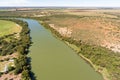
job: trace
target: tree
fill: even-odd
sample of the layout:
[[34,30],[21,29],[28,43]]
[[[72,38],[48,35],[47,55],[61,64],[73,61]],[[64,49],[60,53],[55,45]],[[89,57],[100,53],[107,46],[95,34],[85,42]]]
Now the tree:
[[10,66],[8,66],[8,71],[10,71],[14,70],[14,67]]
[[26,69],[25,68],[22,72],[22,80],[32,80],[30,78],[29,71]]

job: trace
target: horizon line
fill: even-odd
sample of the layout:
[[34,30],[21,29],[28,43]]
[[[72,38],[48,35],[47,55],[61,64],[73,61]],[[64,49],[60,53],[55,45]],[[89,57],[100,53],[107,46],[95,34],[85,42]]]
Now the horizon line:
[[120,8],[120,6],[0,6],[1,7],[8,7],[6,8],[11,7],[17,7],[15,8],[19,7],[17,8],[22,7],[27,7],[25,8],[29,7],[27,8],[32,7],[38,7],[36,8],[43,7],[59,7],[57,8],[61,7],[62,9],[62,7],[71,8]]

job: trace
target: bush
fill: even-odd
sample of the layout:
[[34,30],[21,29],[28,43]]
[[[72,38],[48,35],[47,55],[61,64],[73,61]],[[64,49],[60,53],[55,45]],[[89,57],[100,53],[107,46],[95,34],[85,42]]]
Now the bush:
[[8,66],[8,72],[13,71],[15,68],[11,66]]

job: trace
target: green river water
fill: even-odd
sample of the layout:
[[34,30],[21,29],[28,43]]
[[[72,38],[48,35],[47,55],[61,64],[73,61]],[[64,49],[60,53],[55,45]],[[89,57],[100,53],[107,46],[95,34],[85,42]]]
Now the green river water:
[[30,48],[30,52],[29,55],[32,59],[31,62],[32,66],[32,70],[35,74],[37,78],[37,80],[103,80],[102,76],[98,73],[88,64],[70,48],[63,42],[58,39],[57,39],[52,35],[50,31],[46,29],[42,26],[35,20],[29,19],[25,19],[26,22],[27,20],[30,30],[31,28],[31,35],[33,44],[32,45]]

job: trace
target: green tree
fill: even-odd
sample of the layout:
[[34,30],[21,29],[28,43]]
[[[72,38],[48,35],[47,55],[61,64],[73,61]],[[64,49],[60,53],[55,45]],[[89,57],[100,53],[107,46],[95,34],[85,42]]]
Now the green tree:
[[26,68],[26,71],[25,68],[22,72],[22,80],[31,80],[30,77],[29,72]]

